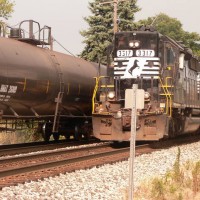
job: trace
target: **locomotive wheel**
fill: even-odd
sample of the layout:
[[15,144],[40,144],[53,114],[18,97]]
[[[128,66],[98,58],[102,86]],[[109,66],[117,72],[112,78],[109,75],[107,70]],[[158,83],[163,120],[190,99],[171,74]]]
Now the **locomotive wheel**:
[[172,118],[169,123],[169,137],[172,138],[176,136],[181,134],[183,131],[184,123],[184,119],[176,118]]
[[169,124],[169,138],[171,138],[175,137],[175,123],[173,119],[174,118],[170,119]]

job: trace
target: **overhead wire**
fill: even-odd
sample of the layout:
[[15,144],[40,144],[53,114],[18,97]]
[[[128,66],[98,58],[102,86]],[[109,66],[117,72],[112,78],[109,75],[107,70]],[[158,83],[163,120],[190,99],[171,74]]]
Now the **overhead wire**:
[[59,45],[66,51],[71,55],[75,57],[78,57],[72,53],[68,50],[59,42],[53,37],[52,36],[53,41],[57,42],[58,44]]

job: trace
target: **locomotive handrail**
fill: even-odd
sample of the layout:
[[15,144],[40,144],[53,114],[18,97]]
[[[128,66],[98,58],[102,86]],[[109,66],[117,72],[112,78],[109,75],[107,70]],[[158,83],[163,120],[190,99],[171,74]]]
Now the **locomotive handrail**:
[[173,77],[166,77],[166,85],[163,85],[161,78],[159,77],[159,78],[161,85],[162,89],[163,87],[164,94],[166,97],[166,101],[167,99],[166,104],[167,104],[166,107],[166,114],[169,114],[170,118],[172,115],[172,100],[171,95],[173,94],[169,93],[168,87],[172,87],[173,86],[169,86],[168,83],[168,79],[170,79]]
[[172,87],[173,86],[168,86],[168,80],[173,78],[171,77],[166,77],[166,87],[167,85],[166,89],[168,93],[170,101],[170,107],[169,105],[170,111],[170,117],[172,117],[172,100],[171,95],[173,94],[169,93],[168,87]]
[[164,86],[160,77],[159,75],[159,80],[161,84],[162,89],[163,87],[164,94],[166,97],[166,105],[167,103],[166,108],[166,114],[168,114],[168,96]]
[[100,76],[98,77],[94,77],[95,81],[95,87],[93,92],[92,101],[92,113],[94,113],[95,104],[94,99],[95,101],[95,97],[98,89],[100,79],[105,78],[109,78],[109,76]]
[[98,84],[100,77],[94,77],[95,79],[95,87],[93,92],[92,101],[92,113],[94,113],[95,102],[94,101],[98,87]]

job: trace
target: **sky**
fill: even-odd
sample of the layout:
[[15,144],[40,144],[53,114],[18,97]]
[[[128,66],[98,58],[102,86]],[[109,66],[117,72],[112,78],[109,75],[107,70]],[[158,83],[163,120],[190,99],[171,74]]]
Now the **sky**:
[[[83,42],[84,38],[80,35],[80,30],[87,30],[88,24],[84,21],[84,17],[90,16],[91,14],[88,8],[89,2],[93,2],[95,0],[9,0],[15,2],[14,11],[11,18],[7,22],[10,26],[15,27],[15,25],[22,21],[31,19],[35,21],[39,22],[42,27],[45,25],[52,27],[52,35],[65,49],[64,49],[56,43],[54,43],[54,50],[57,51],[69,54],[66,49],[74,55],[78,55],[84,48]],[[199,10],[200,6],[200,0],[138,0],[137,5],[142,9],[135,16],[136,22],[140,19],[145,19],[156,15],[162,12],[166,14],[171,17],[176,18],[181,22],[185,31],[194,32],[200,33],[200,26],[198,22],[200,18],[200,14]]]

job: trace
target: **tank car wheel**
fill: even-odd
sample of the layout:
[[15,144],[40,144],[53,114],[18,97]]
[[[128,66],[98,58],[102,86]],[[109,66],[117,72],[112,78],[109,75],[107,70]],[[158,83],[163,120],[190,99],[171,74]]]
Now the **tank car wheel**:
[[74,137],[74,139],[78,141],[82,140],[82,132],[81,134],[80,130],[78,126],[75,126]]
[[44,123],[42,128],[43,130],[43,135],[42,133],[45,142],[49,142],[51,134],[52,134],[52,127],[51,123],[45,123],[45,125]]
[[45,135],[44,141],[45,139],[45,142],[49,142],[51,134],[47,133]]
[[69,134],[65,134],[64,136],[66,140],[70,140],[70,135]]
[[59,133],[53,133],[53,137],[55,141],[58,141],[60,136]]

